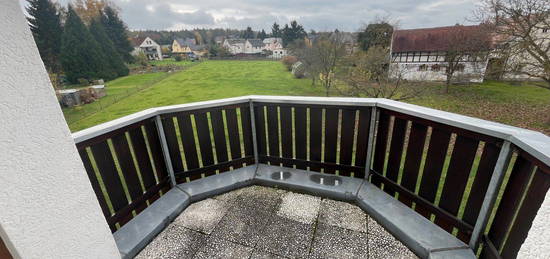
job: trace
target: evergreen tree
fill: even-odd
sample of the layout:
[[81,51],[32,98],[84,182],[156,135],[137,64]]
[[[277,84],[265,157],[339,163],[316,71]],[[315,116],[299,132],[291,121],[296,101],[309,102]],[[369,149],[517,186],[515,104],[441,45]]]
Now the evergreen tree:
[[241,33],[241,38],[247,39],[251,39],[255,38],[254,33],[254,31],[250,28],[252,27],[247,27],[245,31],[243,31],[242,35]]
[[282,37],[285,47],[289,44],[290,44],[297,40],[301,40],[308,35],[307,34],[302,25],[298,24],[297,21],[291,21],[290,26],[286,24],[282,31]]
[[258,38],[263,40],[263,39],[267,38],[267,35],[264,29],[263,29],[259,32],[258,37]]
[[108,78],[109,74],[105,60],[106,58],[94,38],[72,7],[69,5],[64,31],[61,44],[61,52],[60,61],[68,81],[76,83],[79,78],[91,79]]
[[41,57],[45,65],[48,70],[55,73],[60,72],[60,65],[59,61],[60,51],[60,44],[63,30],[61,25],[59,12],[54,4],[49,0],[29,0],[29,5],[26,9],[30,17],[27,18],[28,21]]
[[282,37],[282,33],[279,25],[275,22],[272,26],[271,38],[272,37]]
[[116,50],[112,41],[108,37],[104,27],[99,19],[93,19],[90,24],[90,32],[93,36],[99,45],[102,52],[105,56],[105,62],[110,75],[105,79],[111,79],[122,76],[128,75],[129,71],[118,52]]
[[131,62],[133,58],[130,53],[134,50],[128,38],[127,32],[127,28],[123,21],[120,19],[116,10],[109,6],[106,6],[103,12],[105,13],[101,17],[101,21],[109,38],[110,38],[114,45],[116,50],[125,62]]

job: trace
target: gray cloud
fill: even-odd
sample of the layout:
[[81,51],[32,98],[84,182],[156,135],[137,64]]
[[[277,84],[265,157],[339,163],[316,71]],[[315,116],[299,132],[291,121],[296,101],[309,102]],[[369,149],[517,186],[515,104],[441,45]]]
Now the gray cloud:
[[[366,23],[378,17],[389,17],[403,28],[429,27],[451,25],[457,23],[467,23],[465,18],[471,16],[476,4],[479,0],[385,0],[381,1],[349,0],[342,1],[324,0],[305,0],[301,1],[291,0],[266,1],[262,0],[234,0],[230,1],[212,0],[110,0],[120,8],[122,17],[131,29],[175,29],[212,28],[217,27],[242,29],[250,26],[256,30],[265,29],[269,31],[274,21],[283,24],[295,19],[299,21],[308,30],[333,30],[337,28],[341,30],[356,31]],[[53,0],[65,4],[71,0]],[[19,0],[23,5],[26,0]]]

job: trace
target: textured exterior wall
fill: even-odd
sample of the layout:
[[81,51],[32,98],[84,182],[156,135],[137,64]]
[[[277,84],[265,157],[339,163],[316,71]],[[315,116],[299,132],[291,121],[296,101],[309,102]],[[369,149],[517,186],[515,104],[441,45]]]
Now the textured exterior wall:
[[529,231],[528,235],[519,252],[517,258],[550,258],[550,191],[546,193],[545,199],[535,218]]
[[31,258],[119,258],[118,250],[98,204],[53,91],[52,87],[25,19],[17,0],[3,0],[0,9],[0,65],[0,213],[0,234],[14,257]]

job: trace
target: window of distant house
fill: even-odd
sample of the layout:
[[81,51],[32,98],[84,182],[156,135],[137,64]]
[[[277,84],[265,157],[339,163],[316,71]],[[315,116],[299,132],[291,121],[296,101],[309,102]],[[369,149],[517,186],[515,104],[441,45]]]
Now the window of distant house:
[[428,66],[424,64],[419,66],[419,71],[427,71],[428,70]]
[[458,64],[456,68],[456,71],[463,72],[465,68],[464,64]]
[[441,66],[437,64],[431,66],[431,71],[436,71],[436,72],[441,70]]
[[549,30],[549,28],[543,28],[542,31],[543,33],[547,33]]

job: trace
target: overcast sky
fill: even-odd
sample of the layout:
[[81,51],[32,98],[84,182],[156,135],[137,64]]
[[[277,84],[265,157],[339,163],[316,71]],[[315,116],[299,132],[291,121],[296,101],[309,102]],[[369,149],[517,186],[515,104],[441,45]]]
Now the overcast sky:
[[[457,23],[468,24],[467,18],[471,16],[478,0],[340,0],[279,0],[271,1],[249,0],[195,0],[191,1],[181,0],[110,0],[120,8],[122,17],[130,29],[166,29],[170,30],[200,28],[233,28],[242,29],[249,25],[255,30],[265,29],[268,33],[274,21],[282,25],[294,19],[303,24],[306,30],[331,30],[338,29],[348,31],[357,31],[365,24],[379,17],[389,17],[402,28],[413,28],[452,25]],[[70,0],[53,0],[66,4]],[[24,5],[27,0],[20,0]]]

